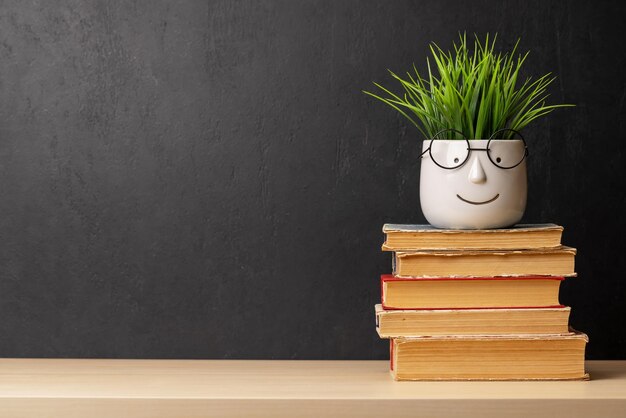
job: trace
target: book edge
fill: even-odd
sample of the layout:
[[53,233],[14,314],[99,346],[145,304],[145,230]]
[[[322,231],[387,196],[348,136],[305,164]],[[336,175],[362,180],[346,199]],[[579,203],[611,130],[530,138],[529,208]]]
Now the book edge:
[[588,335],[570,327],[570,332],[566,334],[513,334],[491,335],[463,335],[459,334],[455,335],[440,335],[424,337],[402,337],[394,338],[394,344],[399,345],[414,341],[427,340],[431,341],[436,340],[448,341],[457,340],[483,341],[504,340],[551,340],[580,339],[588,343],[589,341]]
[[437,281],[456,280],[534,280],[557,280],[561,281],[570,276],[564,275],[517,275],[481,276],[460,276],[455,275],[449,276],[404,276],[393,274],[384,274],[379,277],[382,282],[395,281],[418,281],[425,280],[423,281],[433,280]]
[[384,223],[382,229],[383,233],[397,232],[404,233],[427,233],[452,234],[477,234],[484,233],[488,234],[495,233],[512,233],[532,231],[551,231],[549,230],[563,231],[565,227],[552,223],[526,224],[517,224],[520,227],[492,229],[444,229],[436,228],[429,224],[398,224]]
[[468,249],[463,250],[457,249],[450,250],[440,249],[426,249],[406,251],[395,251],[395,256],[401,258],[424,255],[433,256],[453,257],[456,256],[474,256],[489,255],[534,254],[567,253],[574,255],[578,252],[575,248],[563,245],[560,245],[555,247],[548,247],[528,249],[490,250]]
[[427,382],[431,381],[448,381],[452,382],[473,381],[509,381],[511,382],[522,381],[591,381],[589,373],[585,372],[581,377],[567,378],[398,378],[396,374],[392,369],[390,372],[395,381],[423,381]]
[[571,306],[562,305],[557,307],[547,307],[519,308],[515,307],[489,308],[470,308],[462,309],[454,308],[428,309],[384,309],[383,304],[375,304],[375,314],[380,316],[387,315],[399,315],[405,313],[410,313],[417,312],[425,314],[428,312],[434,312],[441,313],[441,311],[448,311],[453,312],[462,310],[492,311],[496,312],[505,310],[518,311],[530,310],[534,311],[538,310],[547,311],[567,311],[571,312]]

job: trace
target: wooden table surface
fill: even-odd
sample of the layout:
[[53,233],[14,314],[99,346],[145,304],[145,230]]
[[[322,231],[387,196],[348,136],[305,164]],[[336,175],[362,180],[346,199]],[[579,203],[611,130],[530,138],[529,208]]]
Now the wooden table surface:
[[133,417],[175,417],[185,418],[208,417],[389,417],[465,417],[469,416],[492,417],[508,416],[519,417],[626,417],[626,361],[590,361],[586,364],[592,380],[571,382],[396,382],[388,375],[388,361],[305,361],[167,360],[15,359],[0,359],[0,417],[61,417],[66,418]]

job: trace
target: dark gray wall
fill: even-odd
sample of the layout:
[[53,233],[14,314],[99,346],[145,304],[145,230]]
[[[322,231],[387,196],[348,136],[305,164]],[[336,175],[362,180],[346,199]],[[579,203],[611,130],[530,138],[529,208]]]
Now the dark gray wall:
[[624,246],[626,54],[622,44],[625,3],[578,1],[261,1],[76,1],[1,1],[0,5],[0,356],[244,358],[386,358],[387,346],[374,332],[373,306],[379,298],[378,275],[389,271],[389,256],[379,252],[384,222],[423,222],[418,200],[418,132],[389,110],[359,93],[374,80],[388,82],[386,68],[402,71],[414,62],[423,64],[430,40],[448,48],[460,29],[476,33],[499,32],[501,46],[507,48],[520,36],[522,49],[533,50],[528,61],[528,75],[554,71],[559,77],[552,92],[554,101],[577,103],[577,108],[558,111],[525,132],[530,146],[530,193],[526,221],[559,223],[565,226],[564,243],[578,248],[578,277],[563,284],[562,302],[573,306],[572,323],[589,334],[588,358],[626,358],[625,262],[618,247]]

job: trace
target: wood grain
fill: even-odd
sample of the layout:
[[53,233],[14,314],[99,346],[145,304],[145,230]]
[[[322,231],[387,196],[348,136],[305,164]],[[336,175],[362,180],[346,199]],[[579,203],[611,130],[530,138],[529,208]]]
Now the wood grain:
[[138,360],[2,359],[0,363],[0,409],[2,418],[25,417],[128,417],[248,417],[279,416],[300,417],[337,416],[345,417],[420,416],[463,417],[474,415],[483,417],[512,416],[588,416],[619,417],[626,409],[626,361],[591,361],[586,364],[593,380],[585,382],[394,382],[388,372],[386,361],[272,361],[232,360]]

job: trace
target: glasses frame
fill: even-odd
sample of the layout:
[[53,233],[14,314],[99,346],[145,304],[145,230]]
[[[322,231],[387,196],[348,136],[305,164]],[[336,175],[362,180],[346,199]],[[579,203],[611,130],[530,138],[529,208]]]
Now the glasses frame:
[[[462,167],[469,159],[472,151],[486,151],[488,157],[493,165],[501,169],[512,169],[520,165],[529,155],[528,147],[524,138],[518,131],[512,129],[506,128],[495,131],[490,137],[485,148],[472,148],[469,141],[461,131],[454,129],[445,129],[436,133],[430,141],[435,141],[439,135],[445,132],[454,132],[460,134],[467,145],[467,154],[465,159],[457,165],[453,167],[447,167],[440,164],[435,160],[432,154],[432,142],[427,149],[420,154],[421,159],[427,151],[430,157],[434,164],[435,164],[441,168],[448,170],[453,170]],[[512,132],[522,140],[524,147],[524,155],[517,164],[508,167],[502,166],[493,160],[490,154],[490,145],[492,140],[498,140],[494,136],[502,132],[506,132],[507,131]]]

